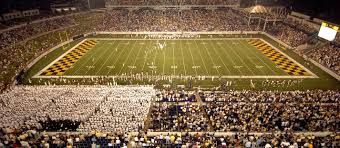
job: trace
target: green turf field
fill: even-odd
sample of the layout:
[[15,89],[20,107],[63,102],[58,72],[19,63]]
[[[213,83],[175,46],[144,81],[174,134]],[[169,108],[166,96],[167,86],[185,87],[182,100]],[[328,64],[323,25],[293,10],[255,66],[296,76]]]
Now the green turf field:
[[[65,46],[56,49],[41,58],[30,68],[25,73],[24,84],[107,84],[114,81],[121,85],[132,84],[151,84],[158,85],[169,84],[175,86],[179,85],[207,87],[213,87],[228,83],[228,88],[233,89],[283,90],[328,89],[339,89],[339,82],[321,69],[306,61],[289,49],[285,50],[279,47],[276,42],[264,36],[241,37],[216,36],[204,36],[200,38],[180,39],[145,39],[144,36],[120,35],[97,35],[71,42]],[[252,42],[252,40],[260,40],[266,43],[266,46]],[[295,81],[290,85],[276,85],[289,82],[287,81]],[[271,81],[270,85],[263,85],[263,81]],[[288,64],[288,70],[284,69]],[[272,50],[267,50],[270,46]]]
[[216,76],[233,77],[244,76],[253,77],[290,76],[262,53],[244,39],[222,39],[218,40],[208,39],[154,40],[133,39],[129,40],[124,39],[104,40],[96,39],[97,43],[85,54],[78,59],[72,66],[63,73],[62,76],[116,76],[136,74],[161,75],[182,76]]

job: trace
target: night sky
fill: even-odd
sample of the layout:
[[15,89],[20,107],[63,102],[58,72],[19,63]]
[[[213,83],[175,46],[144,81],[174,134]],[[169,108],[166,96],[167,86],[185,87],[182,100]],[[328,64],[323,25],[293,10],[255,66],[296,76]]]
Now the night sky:
[[303,13],[311,16],[312,17],[320,18],[326,20],[331,21],[329,22],[340,24],[340,0],[289,0],[290,2],[290,7],[292,7],[294,11],[303,12]]

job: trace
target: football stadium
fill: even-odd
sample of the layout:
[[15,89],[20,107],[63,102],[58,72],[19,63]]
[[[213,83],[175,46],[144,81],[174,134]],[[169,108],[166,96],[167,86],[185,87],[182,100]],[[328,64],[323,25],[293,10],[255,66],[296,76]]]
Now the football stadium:
[[340,16],[335,4],[320,1],[294,0],[26,0],[5,0],[0,3],[0,143],[0,147],[89,148],[105,147],[126,148],[158,147],[175,148],[198,148],[261,147],[268,148],[283,147],[287,148],[340,147],[340,37],[339,33]]

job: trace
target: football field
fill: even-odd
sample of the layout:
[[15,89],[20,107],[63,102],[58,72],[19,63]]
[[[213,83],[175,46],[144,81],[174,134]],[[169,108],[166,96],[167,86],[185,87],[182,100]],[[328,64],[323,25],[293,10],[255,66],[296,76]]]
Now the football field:
[[294,60],[264,41],[259,39],[178,39],[172,40],[150,39],[97,39],[86,39],[70,49],[64,54],[40,71],[36,76],[42,78],[53,78],[62,76],[71,78],[84,77],[117,76],[150,75],[183,76],[199,76],[214,77],[237,78],[302,78],[315,77],[314,74]]

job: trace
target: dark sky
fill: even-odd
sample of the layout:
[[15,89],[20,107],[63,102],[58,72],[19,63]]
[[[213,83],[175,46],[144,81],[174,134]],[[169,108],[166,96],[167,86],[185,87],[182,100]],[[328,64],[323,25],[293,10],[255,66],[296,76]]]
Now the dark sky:
[[290,6],[292,6],[293,10],[300,12],[302,12],[313,17],[324,19],[330,21],[330,22],[340,24],[340,0],[289,0],[290,2]]

